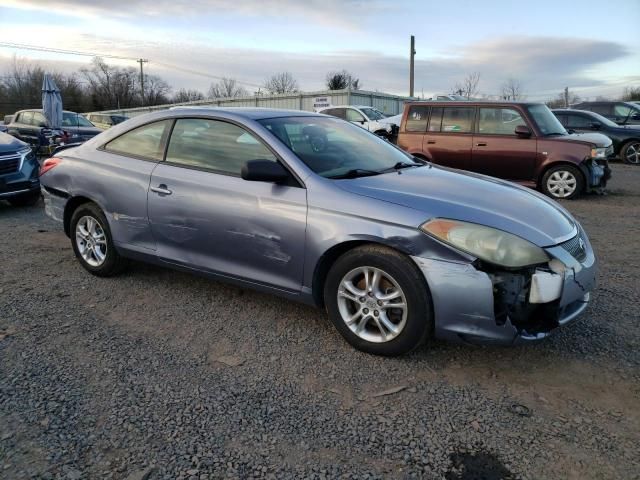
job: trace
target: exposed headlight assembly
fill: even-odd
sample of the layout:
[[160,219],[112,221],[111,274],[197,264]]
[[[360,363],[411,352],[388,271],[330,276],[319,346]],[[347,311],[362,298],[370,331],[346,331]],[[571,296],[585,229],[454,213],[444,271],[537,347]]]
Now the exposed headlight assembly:
[[505,267],[516,268],[545,263],[549,261],[549,257],[543,249],[515,235],[496,229],[482,225],[447,219],[432,219],[419,227],[424,232],[435,237],[452,246],[488,262]]
[[591,151],[591,157],[594,158],[606,158],[607,154],[607,148],[592,148]]

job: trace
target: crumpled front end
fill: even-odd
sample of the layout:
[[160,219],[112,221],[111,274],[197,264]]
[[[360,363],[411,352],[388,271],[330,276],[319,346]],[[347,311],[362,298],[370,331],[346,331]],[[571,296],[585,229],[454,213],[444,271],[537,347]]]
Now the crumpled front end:
[[545,249],[551,259],[548,264],[513,270],[509,270],[479,262],[467,263],[456,263],[416,257],[412,257],[423,273],[431,291],[435,318],[435,338],[456,342],[510,345],[540,340],[548,336],[557,328],[573,321],[586,309],[596,280],[596,259],[584,231],[579,230],[578,234],[570,240],[553,247]]
[[601,149],[595,149],[591,152],[593,153],[600,150],[605,150],[597,156],[593,156],[585,160],[581,165],[587,181],[586,190],[601,193],[604,191],[608,181],[611,177],[611,169],[609,165],[608,159],[614,155],[614,150],[611,143],[608,147]]

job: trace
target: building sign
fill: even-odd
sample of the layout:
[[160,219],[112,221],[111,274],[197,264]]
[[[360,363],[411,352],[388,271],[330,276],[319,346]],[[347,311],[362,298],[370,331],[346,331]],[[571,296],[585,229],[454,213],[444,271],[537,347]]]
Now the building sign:
[[318,97],[314,97],[313,100],[313,109],[317,111],[318,110],[322,108],[324,108],[332,106],[331,101],[331,97],[329,96],[322,96]]

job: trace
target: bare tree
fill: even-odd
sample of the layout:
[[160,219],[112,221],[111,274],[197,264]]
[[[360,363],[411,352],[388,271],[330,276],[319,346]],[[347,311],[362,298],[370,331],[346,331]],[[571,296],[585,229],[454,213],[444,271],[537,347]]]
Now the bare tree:
[[200,91],[193,89],[188,89],[182,88],[177,91],[173,97],[171,101],[174,103],[182,103],[196,101],[200,100],[204,100],[204,95]]
[[211,84],[208,93],[208,98],[235,98],[249,95],[249,92],[245,88],[240,85],[236,79],[223,77],[219,82]]
[[145,93],[145,97],[143,105],[159,105],[169,103],[169,96],[171,89],[167,82],[158,76],[154,75],[144,75]]
[[264,88],[268,91],[273,94],[294,93],[299,91],[298,82],[294,78],[290,72],[281,72],[273,75],[265,81]]
[[518,101],[523,100],[527,97],[522,93],[522,83],[517,79],[510,77],[503,83],[501,88],[502,92],[502,99],[505,100]]
[[[563,108],[566,106],[566,102],[567,98],[565,96],[565,91],[559,93],[556,97],[551,100],[547,101],[546,104],[549,108]],[[569,93],[568,97],[569,105],[578,103],[582,100],[578,95]]]
[[640,87],[625,87],[623,94],[621,99],[624,101],[635,101],[640,100]]
[[100,110],[116,108],[121,108],[134,107],[140,105],[140,96],[137,88],[139,79],[137,70],[133,67],[125,68],[121,68],[108,65],[101,58],[97,57],[93,60],[91,69],[86,68],[81,70],[88,83],[88,94],[95,109]]
[[480,72],[473,72],[468,74],[461,83],[456,83],[454,89],[454,93],[465,97],[469,99],[476,96],[478,92],[478,87],[480,79]]
[[332,71],[326,74],[326,85],[329,90],[341,90],[349,88],[356,90],[362,88],[362,85],[359,78],[356,77],[347,71],[343,70],[341,71]]

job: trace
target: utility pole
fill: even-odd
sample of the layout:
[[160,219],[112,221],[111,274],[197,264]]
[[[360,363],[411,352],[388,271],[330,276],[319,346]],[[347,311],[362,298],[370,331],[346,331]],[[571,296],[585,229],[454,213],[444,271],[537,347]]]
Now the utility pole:
[[569,88],[565,86],[564,93],[565,108],[569,108]]
[[409,96],[412,97],[414,96],[414,58],[416,53],[415,48],[415,36],[411,35],[410,40],[410,81]]
[[148,60],[146,59],[141,58],[136,61],[140,64],[140,76],[141,92],[141,96],[142,106],[144,106],[145,102],[144,83],[143,64],[148,62]]

